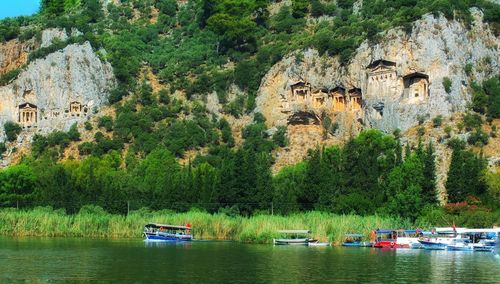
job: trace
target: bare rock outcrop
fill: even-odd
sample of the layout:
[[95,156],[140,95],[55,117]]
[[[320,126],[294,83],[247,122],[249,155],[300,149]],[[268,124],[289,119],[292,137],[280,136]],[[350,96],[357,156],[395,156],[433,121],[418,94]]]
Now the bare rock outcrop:
[[[0,126],[9,120],[18,123],[23,127],[23,139],[29,139],[36,133],[46,134],[56,130],[68,130],[71,125],[76,122],[83,122],[96,113],[107,100],[108,93],[115,84],[115,80],[110,64],[99,59],[88,42],[81,44],[72,44],[57,52],[50,54],[45,58],[36,60],[30,63],[26,69],[10,84],[0,88]],[[4,135],[2,127],[0,131],[0,137]]]
[[20,67],[26,63],[28,58],[28,54],[34,47],[34,40],[30,40],[26,42],[21,42],[16,39],[1,43],[0,44],[0,75],[4,74],[10,71]]

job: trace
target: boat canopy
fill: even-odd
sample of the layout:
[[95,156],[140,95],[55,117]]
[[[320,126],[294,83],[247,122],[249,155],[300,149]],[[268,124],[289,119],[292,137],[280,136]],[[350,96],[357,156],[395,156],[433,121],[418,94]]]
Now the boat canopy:
[[362,234],[347,234],[344,236],[349,237],[364,237],[364,235]]
[[289,234],[308,234],[312,232],[309,230],[279,230],[278,233]]
[[145,227],[150,228],[160,228],[171,229],[186,230],[190,230],[191,228],[192,227],[184,226],[171,225],[163,224],[154,223],[150,223],[146,225],[145,226]]
[[469,233],[500,233],[500,228],[489,228],[487,229],[464,229],[464,230],[460,232],[466,234]]
[[433,230],[437,233],[440,234],[451,234],[456,233],[460,234],[461,233],[465,230],[467,230],[467,228],[455,228],[455,229],[452,227],[437,227]]
[[377,229],[376,232],[378,234],[392,234],[393,232],[397,232],[396,230],[386,229]]

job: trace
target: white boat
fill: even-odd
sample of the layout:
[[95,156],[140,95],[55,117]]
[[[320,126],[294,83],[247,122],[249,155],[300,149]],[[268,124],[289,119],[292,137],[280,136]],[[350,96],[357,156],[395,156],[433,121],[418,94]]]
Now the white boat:
[[424,249],[431,250],[443,250],[447,249],[448,245],[452,244],[455,240],[463,238],[462,234],[467,228],[461,228],[446,227],[442,228],[436,228],[432,230],[436,235],[433,237],[424,237],[419,239],[419,243],[421,244]]
[[324,242],[312,241],[314,242],[310,242],[309,241],[308,246],[330,246],[330,243],[328,242]]
[[289,236],[285,238],[283,238],[273,239],[273,244],[276,245],[308,245],[308,244],[311,240],[308,235],[312,232],[308,230],[281,230],[277,232],[280,233],[278,234]]
[[470,243],[468,239],[455,239],[447,246],[447,250],[452,251],[473,251],[473,247]]

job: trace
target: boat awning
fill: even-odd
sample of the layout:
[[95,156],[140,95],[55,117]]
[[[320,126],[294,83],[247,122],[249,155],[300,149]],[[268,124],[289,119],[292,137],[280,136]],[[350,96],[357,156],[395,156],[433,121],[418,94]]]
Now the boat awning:
[[279,230],[278,233],[289,234],[308,234],[312,232],[309,230]]
[[146,225],[145,226],[145,227],[158,228],[175,229],[186,230],[190,230],[191,228],[192,227],[182,226],[174,225],[162,224],[154,223],[150,223]]
[[390,233],[396,232],[396,230],[386,229],[377,229],[376,232],[378,234],[392,234]]
[[455,228],[455,231],[453,227],[437,227],[436,229],[435,227],[435,232],[439,234],[446,234],[461,233],[465,230],[469,230],[466,228]]
[[466,229],[460,232],[465,234],[470,233],[500,233],[500,228],[492,229],[493,228],[490,228],[486,229]]
[[349,237],[364,237],[364,235],[362,234],[347,234],[344,236]]

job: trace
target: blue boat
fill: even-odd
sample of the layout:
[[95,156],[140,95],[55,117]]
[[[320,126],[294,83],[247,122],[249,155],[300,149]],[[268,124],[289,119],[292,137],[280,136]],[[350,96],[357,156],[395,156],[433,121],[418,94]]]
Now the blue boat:
[[425,250],[444,250],[447,248],[448,244],[444,242],[435,241],[427,240],[419,240],[419,242]]
[[364,236],[363,234],[346,234],[346,239],[342,244],[342,246],[353,247],[372,247],[374,243],[365,241],[361,241]]
[[156,242],[181,242],[192,241],[191,228],[190,224],[183,226],[168,225],[162,224],[151,223],[146,225],[145,225],[143,234],[145,238],[145,241]]

